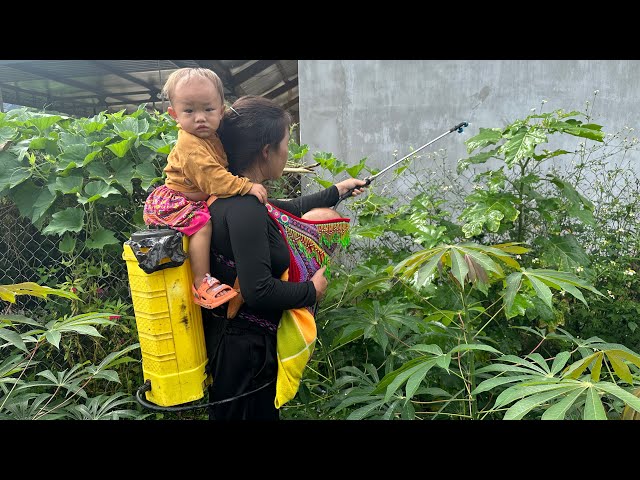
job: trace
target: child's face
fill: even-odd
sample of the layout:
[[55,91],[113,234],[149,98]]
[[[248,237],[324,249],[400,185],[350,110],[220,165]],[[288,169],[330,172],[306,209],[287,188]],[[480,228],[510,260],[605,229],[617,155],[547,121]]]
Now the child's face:
[[220,124],[224,110],[224,106],[217,90],[212,82],[205,78],[193,77],[185,81],[179,82],[176,86],[171,105],[168,109],[168,113],[179,123],[182,129],[201,138],[211,138],[218,128]]

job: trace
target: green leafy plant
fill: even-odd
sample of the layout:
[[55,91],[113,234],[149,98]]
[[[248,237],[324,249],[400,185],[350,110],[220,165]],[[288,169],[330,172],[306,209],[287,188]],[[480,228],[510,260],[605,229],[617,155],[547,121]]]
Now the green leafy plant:
[[[548,114],[532,115],[499,129],[485,129],[467,142],[469,153],[479,149],[489,149],[460,163],[459,174],[490,159],[504,164],[476,175],[471,192],[463,195],[466,206],[458,218],[460,225],[451,222],[447,208],[451,203],[443,194],[454,183],[412,186],[415,196],[398,207],[396,198],[376,194],[375,184],[366,199],[350,203],[359,216],[351,236],[354,241],[373,240],[358,251],[359,263],[339,278],[333,278],[318,320],[320,330],[318,354],[304,381],[309,387],[296,409],[313,406],[315,418],[477,418],[604,418],[619,418],[623,409],[636,411],[638,404],[628,390],[638,384],[637,354],[618,343],[607,344],[596,338],[578,342],[581,347],[568,352],[562,349],[572,336],[558,334],[568,312],[581,308],[587,313],[591,302],[606,302],[607,297],[592,284],[589,252],[580,241],[579,232],[594,228],[597,206],[572,183],[573,177],[550,170],[544,174],[541,166],[574,151],[561,149],[536,151],[554,135],[605,143],[601,126],[591,122],[589,115],[559,110]],[[545,382],[561,384],[554,397],[538,402],[518,393],[541,379],[521,375],[505,380],[504,365],[513,362],[546,377]],[[316,162],[335,176],[345,171],[345,164],[330,154],[315,154]],[[598,361],[608,376],[584,375],[585,368],[597,369]],[[499,240],[489,246],[467,240],[472,237],[477,240]],[[582,388],[585,380],[596,385]]]
[[[121,408],[125,405],[135,403],[135,398],[119,391],[111,395],[88,396],[86,389],[90,383],[121,383],[114,366],[137,361],[126,354],[140,347],[137,343],[107,355],[97,364],[86,362],[75,364],[61,370],[48,368],[47,355],[51,349],[60,350],[63,336],[73,334],[101,337],[97,327],[114,325],[110,313],[87,313],[79,315],[54,319],[43,324],[37,320],[23,315],[7,314],[0,315],[0,349],[3,353],[0,363],[0,419],[99,419],[144,418],[137,409]],[[0,291],[2,298],[13,303],[16,295],[29,294],[45,298],[50,295],[78,299],[75,295],[67,291],[29,283],[17,285],[3,285]]]

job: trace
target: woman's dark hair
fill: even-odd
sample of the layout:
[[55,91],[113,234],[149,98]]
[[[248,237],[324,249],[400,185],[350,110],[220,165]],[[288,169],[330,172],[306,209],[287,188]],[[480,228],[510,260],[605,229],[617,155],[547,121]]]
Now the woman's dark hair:
[[228,159],[230,172],[238,175],[250,168],[260,157],[260,153],[265,145],[269,145],[275,148],[282,140],[291,123],[291,117],[288,112],[271,100],[263,97],[252,95],[247,95],[237,99],[232,106],[225,111],[218,133]]

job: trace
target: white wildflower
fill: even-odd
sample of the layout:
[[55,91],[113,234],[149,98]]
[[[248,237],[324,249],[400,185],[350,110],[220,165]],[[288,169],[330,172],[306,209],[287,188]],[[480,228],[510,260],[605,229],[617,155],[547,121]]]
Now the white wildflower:
[[636,274],[636,271],[632,269],[627,269],[623,272],[624,274],[625,275],[632,276]]

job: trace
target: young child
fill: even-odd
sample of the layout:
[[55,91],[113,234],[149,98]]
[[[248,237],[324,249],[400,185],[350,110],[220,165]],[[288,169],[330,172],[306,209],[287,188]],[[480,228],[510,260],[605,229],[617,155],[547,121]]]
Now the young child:
[[225,109],[223,85],[218,76],[212,70],[201,68],[184,68],[174,71],[168,78],[162,91],[169,101],[168,112],[178,125],[178,140],[167,159],[165,184],[151,191],[144,205],[143,218],[146,225],[164,225],[181,232],[189,237],[189,254],[194,281],[192,288],[194,303],[209,309],[217,307],[235,297],[239,293],[210,275],[210,246],[212,227],[207,200],[247,194],[255,195],[263,205],[267,199],[267,192],[263,185],[250,182],[247,178],[234,175],[227,170],[228,162],[217,132]]

